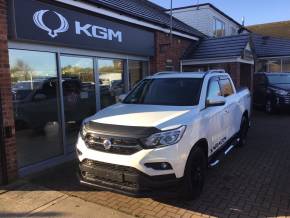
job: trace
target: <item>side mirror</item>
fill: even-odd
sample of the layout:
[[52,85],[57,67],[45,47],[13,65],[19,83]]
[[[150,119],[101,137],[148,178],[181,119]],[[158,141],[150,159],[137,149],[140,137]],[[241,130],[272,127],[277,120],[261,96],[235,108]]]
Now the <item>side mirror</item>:
[[45,94],[39,93],[35,95],[33,99],[37,101],[45,100],[47,98]]
[[120,102],[121,102],[126,98],[127,94],[122,94],[117,97],[119,103]]
[[226,104],[226,100],[225,97],[221,96],[216,96],[218,97],[209,98],[207,99],[206,104],[207,107],[222,106]]

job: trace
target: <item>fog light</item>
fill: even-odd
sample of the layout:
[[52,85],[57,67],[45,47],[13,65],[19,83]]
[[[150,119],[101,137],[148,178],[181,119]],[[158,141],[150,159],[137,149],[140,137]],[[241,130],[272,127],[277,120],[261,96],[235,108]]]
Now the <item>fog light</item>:
[[155,170],[168,170],[172,169],[172,167],[169,163],[165,162],[157,162],[155,163],[145,163],[145,166],[149,168],[151,168]]

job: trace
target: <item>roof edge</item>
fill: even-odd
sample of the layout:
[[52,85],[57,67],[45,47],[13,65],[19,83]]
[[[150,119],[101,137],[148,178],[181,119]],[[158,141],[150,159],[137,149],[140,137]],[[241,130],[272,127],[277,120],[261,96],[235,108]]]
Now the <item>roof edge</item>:
[[[147,19],[137,16],[135,16],[129,13],[122,11],[122,14],[120,14],[120,9],[119,11],[117,7],[112,7],[100,4],[100,6],[91,0],[73,1],[61,0],[57,0],[58,2],[66,4],[75,7],[92,12],[97,13],[96,10],[105,10],[109,12],[107,13],[113,13],[120,17],[121,16],[125,17],[122,19],[118,18],[114,16],[110,16],[103,13],[99,13],[100,14],[116,19],[137,25],[146,27],[150,29],[153,29],[158,30],[162,32],[169,33],[171,28],[167,25],[161,23],[155,22],[157,21]],[[173,28],[173,35],[174,35],[198,41],[206,36],[199,31],[193,28],[193,29],[199,33],[199,34],[190,33],[176,28]],[[128,19],[134,20],[137,22],[132,22],[128,21]],[[94,7],[94,11],[93,9],[88,9],[88,7]],[[143,25],[139,23],[146,23],[149,25]],[[151,26],[155,26],[157,28],[149,27]],[[80,6],[78,5],[83,4],[84,6]],[[177,20],[180,22],[182,21]],[[182,24],[186,25],[185,23]]]
[[[84,3],[85,4],[89,4],[93,5],[97,7],[104,8],[114,12],[120,13],[121,12],[125,15],[134,19],[139,20],[157,25],[163,28],[167,28],[170,29],[170,26],[161,23],[151,19],[146,19],[136,15],[121,10],[116,7],[108,6],[110,5],[96,3],[95,1],[91,0],[81,0],[80,2]],[[173,27],[173,31],[174,30],[183,34],[191,36],[198,38],[207,37],[203,33],[196,29],[190,26],[185,23],[174,17],[173,16],[173,20],[177,21],[175,22],[180,22],[184,25],[195,30],[198,34],[189,33]],[[147,3],[148,3],[152,6],[150,7],[154,7],[162,13],[164,13],[164,12],[166,9],[152,2],[145,0],[143,0]],[[165,13],[165,14],[169,16],[169,15]],[[57,0],[60,1],[61,3],[61,0]]]
[[[209,6],[222,15],[236,24],[241,27],[245,27],[244,26],[234,19],[222,11],[212,4],[210,3],[202,3],[204,4],[199,4],[186,6],[173,8],[172,10],[174,11],[175,10],[187,9],[188,8],[193,8],[205,6]],[[170,9],[166,9],[165,11],[170,11]]]

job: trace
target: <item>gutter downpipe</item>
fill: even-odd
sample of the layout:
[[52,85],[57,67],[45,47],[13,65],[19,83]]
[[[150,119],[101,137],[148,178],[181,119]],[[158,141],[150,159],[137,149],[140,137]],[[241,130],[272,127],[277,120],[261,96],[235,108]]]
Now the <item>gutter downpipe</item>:
[[173,0],[171,0],[170,11],[170,44],[172,47],[172,29],[173,29],[172,27],[173,23],[172,25],[173,19],[173,13],[172,8],[173,4]]
[[1,91],[0,94],[0,185],[5,185],[8,183],[8,179],[6,161],[6,157],[5,140],[5,131],[3,119],[3,111],[1,101]]

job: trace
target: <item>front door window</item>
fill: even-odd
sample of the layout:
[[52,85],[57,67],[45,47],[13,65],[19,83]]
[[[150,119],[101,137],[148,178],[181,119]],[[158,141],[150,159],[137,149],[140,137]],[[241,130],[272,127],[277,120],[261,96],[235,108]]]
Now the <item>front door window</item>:
[[[98,108],[104,108],[118,102],[118,96],[133,88],[148,72],[148,62],[140,61],[128,61],[128,66],[124,67],[125,61],[120,59],[106,59],[102,58],[67,55],[61,54],[59,57],[59,65],[57,61],[57,54],[52,52],[31,51],[16,49],[9,49],[9,55],[12,86],[13,104],[16,132],[16,138],[18,162],[19,169],[25,167],[69,153],[73,151],[77,138],[81,123],[86,118],[96,113]],[[125,69],[128,69],[128,75],[125,77]],[[95,83],[97,77],[99,85]]]

